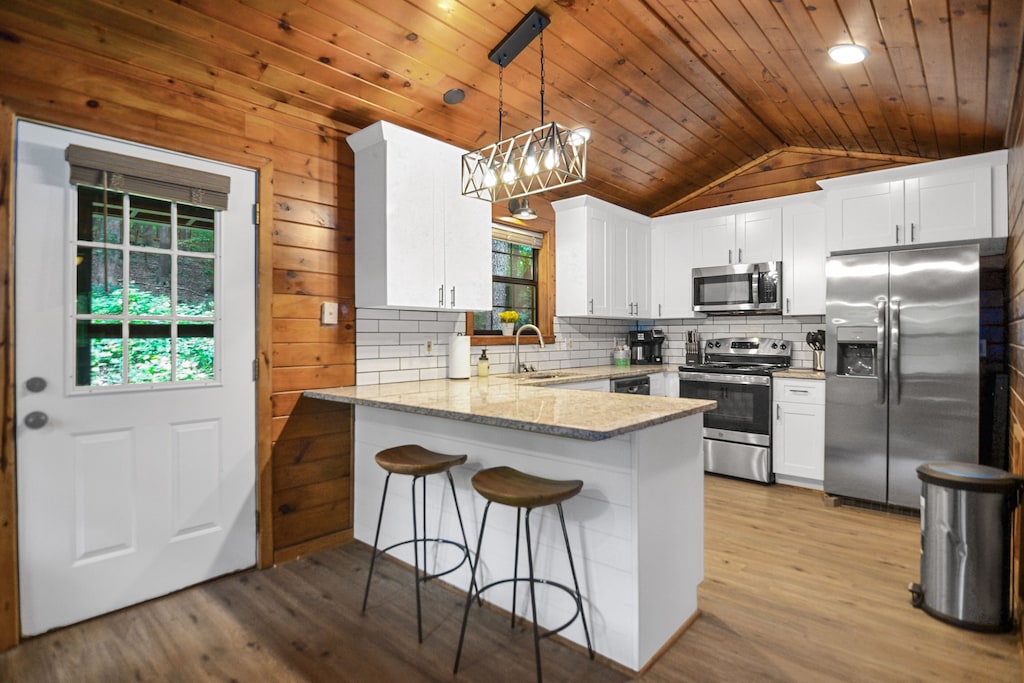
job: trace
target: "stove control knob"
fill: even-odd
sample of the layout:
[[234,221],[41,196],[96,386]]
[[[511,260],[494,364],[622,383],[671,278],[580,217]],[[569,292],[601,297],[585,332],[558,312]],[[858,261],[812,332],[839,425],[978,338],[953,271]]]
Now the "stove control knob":
[[785,350],[786,349],[786,345],[787,344],[783,343],[780,348],[781,350]]
[[707,346],[708,348],[712,348],[713,347],[713,343],[709,341],[708,343],[707,341]]
[[715,342],[715,348],[719,348],[721,345],[721,343],[719,342]]
[[772,349],[776,349],[778,348],[778,344],[776,343],[772,343],[771,347]]

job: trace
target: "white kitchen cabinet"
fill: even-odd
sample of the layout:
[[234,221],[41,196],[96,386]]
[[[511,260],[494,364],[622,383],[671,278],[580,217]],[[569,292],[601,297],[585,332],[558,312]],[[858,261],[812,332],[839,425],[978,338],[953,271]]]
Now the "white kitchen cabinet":
[[825,381],[788,378],[778,378],[773,381],[774,423],[772,442],[773,458],[773,469],[777,481],[817,489],[822,489],[824,465]]
[[743,263],[755,263],[780,260],[782,247],[781,238],[781,209],[776,206],[758,210],[695,217],[694,225],[696,257],[695,262],[696,267],[709,267]]
[[461,149],[383,121],[350,135],[346,140],[355,152],[355,294],[357,307],[447,310],[490,310],[491,305],[490,203],[461,195]]
[[825,315],[825,305],[826,275],[825,271],[826,255],[826,237],[825,210],[820,202],[805,201],[783,205],[782,212],[783,315]]
[[694,252],[693,221],[682,214],[653,218],[651,230],[651,270],[652,292],[650,316],[656,318],[690,318],[704,316],[693,312],[692,289],[692,272]]
[[875,172],[819,182],[827,192],[828,248],[830,252],[1005,236],[1005,193],[1005,151]]
[[585,195],[551,203],[556,213],[556,275],[558,283],[556,290],[556,316],[592,316],[608,318],[650,317],[650,220],[641,215]]
[[666,371],[653,373],[649,375],[650,383],[650,395],[653,396],[679,398],[678,372],[670,372]]
[[549,385],[554,388],[593,391],[606,393],[610,392],[610,379],[598,379],[594,380],[590,380]]

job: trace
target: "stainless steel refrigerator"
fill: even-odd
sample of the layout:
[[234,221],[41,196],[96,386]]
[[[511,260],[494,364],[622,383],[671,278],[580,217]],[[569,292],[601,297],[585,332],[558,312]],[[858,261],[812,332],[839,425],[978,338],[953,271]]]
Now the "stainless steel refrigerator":
[[827,260],[826,367],[826,431],[824,489],[830,494],[918,509],[922,487],[915,470],[921,463],[935,461],[979,462],[979,351],[980,347],[979,294],[980,261],[978,245],[968,245],[840,255]]

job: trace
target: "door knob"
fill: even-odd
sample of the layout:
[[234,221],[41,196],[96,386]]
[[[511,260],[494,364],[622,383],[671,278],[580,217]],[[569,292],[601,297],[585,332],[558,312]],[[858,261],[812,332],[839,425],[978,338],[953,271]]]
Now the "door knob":
[[42,392],[47,387],[47,383],[45,379],[41,377],[32,377],[26,381],[26,388],[29,392],[36,393]]
[[45,426],[48,421],[48,417],[46,413],[39,411],[34,411],[26,414],[24,421],[25,426],[31,429],[39,429]]

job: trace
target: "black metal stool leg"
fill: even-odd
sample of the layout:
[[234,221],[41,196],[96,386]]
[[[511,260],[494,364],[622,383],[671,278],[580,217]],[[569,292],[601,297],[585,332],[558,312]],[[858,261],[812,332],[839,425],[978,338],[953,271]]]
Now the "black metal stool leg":
[[[476,551],[477,562],[472,572],[470,587],[467,593],[466,601],[463,618],[457,650],[453,673],[458,672],[470,608],[474,597],[473,593],[475,582],[475,567],[479,566],[480,553],[489,510],[491,503],[489,500],[485,505],[484,511],[482,516]],[[479,591],[476,597],[479,598]]]
[[557,506],[570,567],[576,593],[576,600],[585,635],[589,655],[590,659],[594,659],[594,653],[584,612],[584,608],[581,591],[579,585],[574,565],[573,557],[565,524],[562,504],[558,502]]
[[373,575],[379,540],[383,515],[391,472],[386,475],[381,501],[377,526],[375,534],[374,545],[371,556],[371,561],[366,585],[364,593],[364,598],[362,606],[362,613],[365,614],[367,606],[368,596]]
[[531,510],[527,508],[525,523],[526,542],[528,559],[529,577],[529,590],[532,609],[533,625],[537,679],[538,683],[542,683],[541,655],[540,650],[540,636],[537,615],[537,610],[535,592],[535,579],[532,549],[532,542],[530,530],[530,516]]
[[[466,559],[470,565],[471,573],[470,592],[474,592],[476,587],[475,576],[475,563],[471,555],[471,550],[468,541],[454,484],[453,478],[449,470],[446,474],[449,482],[455,508],[466,555]],[[482,607],[482,598],[478,594],[477,598]]]
[[[422,643],[421,604],[420,589],[420,576],[418,526],[416,510],[416,485],[417,481],[421,477],[413,477],[411,489],[412,497],[412,517],[413,539],[412,545],[414,552],[414,581],[416,597],[417,619],[418,642]],[[425,532],[424,528],[424,566],[426,563]],[[425,487],[423,497],[425,498]]]
[[513,590],[510,626],[514,629],[516,616],[516,607],[518,588],[518,563],[519,551],[522,508],[517,508],[517,520],[515,544],[512,589]]

